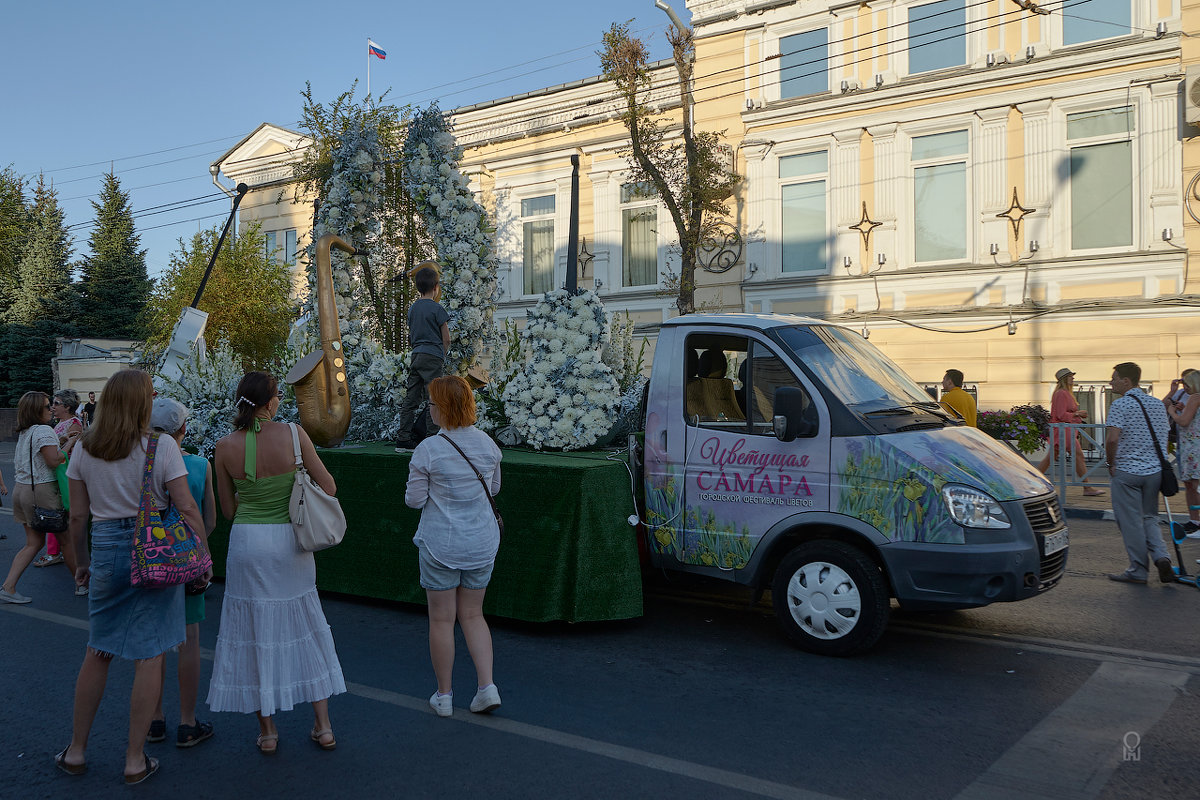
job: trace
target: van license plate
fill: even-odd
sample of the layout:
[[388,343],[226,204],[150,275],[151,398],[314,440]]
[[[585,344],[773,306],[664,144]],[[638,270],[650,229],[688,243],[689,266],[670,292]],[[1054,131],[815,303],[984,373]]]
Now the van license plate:
[[1050,555],[1059,551],[1067,547],[1069,542],[1067,528],[1044,537],[1044,555]]

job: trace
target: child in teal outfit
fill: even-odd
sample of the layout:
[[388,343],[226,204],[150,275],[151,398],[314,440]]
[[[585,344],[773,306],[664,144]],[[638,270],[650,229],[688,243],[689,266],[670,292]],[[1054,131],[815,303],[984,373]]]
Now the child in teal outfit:
[[[177,730],[177,747],[181,748],[193,746],[213,736],[213,726],[210,722],[197,720],[195,716],[200,669],[199,623],[205,619],[205,599],[203,594],[189,594],[185,598],[186,641],[179,648],[178,676],[180,699],[180,723]],[[188,471],[187,479],[188,487],[202,512],[206,535],[211,534],[215,527],[215,499],[211,466],[204,457],[183,453],[183,462]],[[154,399],[150,424],[153,429],[170,435],[181,445],[187,430],[186,421],[189,410],[174,399],[160,396]],[[160,689],[158,707],[147,737],[148,742],[160,742],[166,739],[166,726]],[[166,663],[164,658],[163,665],[164,681]]]

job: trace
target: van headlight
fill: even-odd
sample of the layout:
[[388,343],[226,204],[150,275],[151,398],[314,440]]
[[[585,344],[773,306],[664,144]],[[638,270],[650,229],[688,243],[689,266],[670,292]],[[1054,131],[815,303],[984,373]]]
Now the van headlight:
[[1010,527],[1010,522],[999,502],[985,492],[964,485],[947,485],[942,489],[942,494],[952,519],[961,526],[971,528],[998,529],[1006,529]]

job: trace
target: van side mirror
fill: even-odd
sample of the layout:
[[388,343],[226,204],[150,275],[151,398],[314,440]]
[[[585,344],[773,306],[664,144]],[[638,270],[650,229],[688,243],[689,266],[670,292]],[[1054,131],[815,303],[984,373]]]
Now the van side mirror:
[[778,387],[776,390],[773,409],[773,428],[776,438],[786,443],[798,438],[808,438],[816,435],[818,431],[818,422],[815,407],[802,390],[795,387]]

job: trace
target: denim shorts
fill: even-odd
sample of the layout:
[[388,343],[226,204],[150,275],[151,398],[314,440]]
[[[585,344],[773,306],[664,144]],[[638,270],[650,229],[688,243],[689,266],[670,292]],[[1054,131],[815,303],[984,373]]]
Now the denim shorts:
[[136,518],[97,520],[92,523],[91,573],[88,599],[89,617],[89,648],[99,653],[134,660],[153,658],[182,643],[185,638],[184,587],[180,585],[158,588],[134,587],[130,585],[132,544],[136,528]]
[[439,591],[451,590],[460,587],[473,590],[485,589],[489,583],[495,562],[480,568],[463,570],[450,568],[442,564],[432,557],[424,546],[419,548],[420,586],[428,590]]

